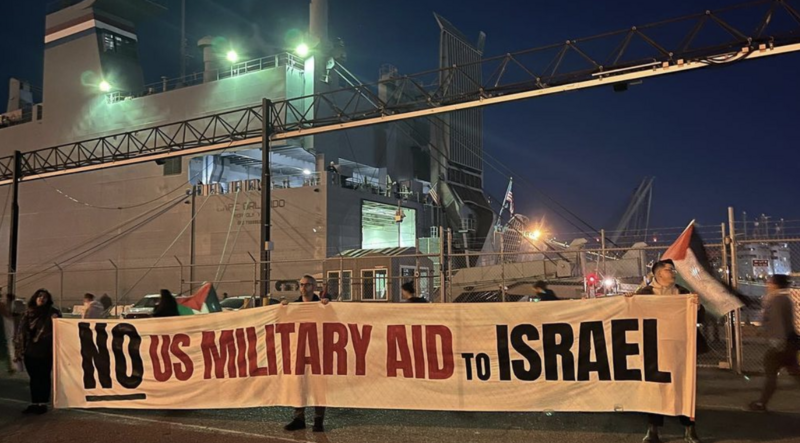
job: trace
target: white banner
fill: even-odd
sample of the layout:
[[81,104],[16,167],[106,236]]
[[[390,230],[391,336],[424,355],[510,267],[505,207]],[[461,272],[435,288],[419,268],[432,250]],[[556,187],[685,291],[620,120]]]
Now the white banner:
[[480,411],[634,411],[695,416],[696,296],[638,296],[534,303],[435,304],[303,303],[184,317],[122,321],[57,319],[55,331],[55,407],[169,409],[233,408],[277,405],[396,409]]

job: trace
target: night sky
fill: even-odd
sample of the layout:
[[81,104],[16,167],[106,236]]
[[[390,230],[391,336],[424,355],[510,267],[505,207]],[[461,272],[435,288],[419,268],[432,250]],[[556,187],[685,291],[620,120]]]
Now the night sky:
[[[800,110],[800,53],[738,63],[727,67],[648,79],[621,94],[605,87],[496,106],[485,110],[485,150],[528,181],[515,181],[516,211],[531,216],[546,216],[560,232],[576,229],[563,221],[539,192],[545,193],[598,228],[612,228],[636,185],[646,176],[656,176],[651,226],[664,227],[683,226],[693,217],[703,224],[718,224],[726,219],[728,205],[752,215],[763,213],[789,220],[800,219],[797,193],[800,186],[800,150],[797,145]],[[616,1],[526,2],[510,0],[408,0],[401,2],[366,0],[330,0],[330,34],[345,39],[348,55],[347,67],[366,81],[376,81],[380,64],[389,63],[408,74],[437,67],[438,28],[431,12],[439,12],[473,39],[481,30],[487,33],[487,57],[666,19],[737,3],[729,0]],[[188,0],[189,51],[195,56],[187,71],[201,71],[197,40],[208,34],[228,37],[247,60],[281,51],[290,29],[307,29],[308,0]],[[45,1],[28,0],[16,2],[4,1],[0,30],[0,79],[16,76],[41,85]],[[180,0],[167,0],[169,13],[139,26],[140,55],[147,83],[156,81],[163,75],[173,78],[179,74]],[[508,177],[486,166],[486,192],[502,198]],[[8,95],[4,84],[0,97],[4,105]]]

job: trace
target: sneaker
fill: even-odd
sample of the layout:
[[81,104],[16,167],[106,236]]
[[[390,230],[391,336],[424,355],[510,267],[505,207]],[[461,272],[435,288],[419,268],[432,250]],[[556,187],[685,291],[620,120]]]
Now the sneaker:
[[324,420],[325,419],[321,418],[315,417],[314,422],[313,429],[312,427],[313,432],[325,432],[323,424]]
[[766,412],[766,407],[762,402],[758,401],[754,401],[750,403],[749,402],[748,408],[750,411],[759,412]]
[[306,428],[305,420],[300,418],[296,418],[291,421],[291,422],[284,426],[284,430],[288,431],[292,431],[304,429]]
[[48,408],[47,405],[42,404],[40,405],[36,405],[36,410],[33,412],[38,415],[44,414],[48,412]]
[[23,414],[32,414],[37,412],[38,406],[39,405],[30,404],[27,408],[22,411]]
[[644,442],[642,443],[661,443],[658,432],[657,428],[653,426],[650,426],[645,436],[642,441]]
[[695,425],[691,425],[686,427],[684,441],[688,443],[701,443],[701,441],[697,435]]

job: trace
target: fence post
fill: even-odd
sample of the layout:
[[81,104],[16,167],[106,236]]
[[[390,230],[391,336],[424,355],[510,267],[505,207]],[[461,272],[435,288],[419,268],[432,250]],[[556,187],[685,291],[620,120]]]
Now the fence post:
[[119,293],[119,269],[113,260],[109,259],[109,263],[110,262],[114,268],[115,272],[114,295],[114,310],[115,316],[119,316],[119,307],[118,303]]
[[445,246],[444,242],[445,240],[445,234],[443,226],[439,226],[439,274],[440,294],[439,301],[444,304],[446,295],[445,288],[446,290],[445,279],[445,262],[444,258]]
[[[722,270],[723,268],[725,282],[729,285],[731,284],[729,262],[727,248],[730,240],[727,236],[725,223],[721,223],[721,229],[722,241],[721,250]],[[733,369],[733,338],[734,336],[732,332],[733,323],[729,314],[725,325],[726,341],[726,359],[729,369]]]
[[[415,296],[419,296],[420,292],[419,277],[420,273],[419,268],[419,260],[420,248],[419,237],[416,237],[415,242],[415,268],[413,280],[414,280]],[[341,272],[340,275],[341,277]]]
[[57,263],[53,263],[58,269],[60,273],[60,281],[59,308],[62,312],[64,309],[63,303],[64,285],[64,271],[62,267]]
[[600,233],[601,235],[601,252],[602,270],[603,278],[605,278],[606,270],[606,241],[605,230],[601,229]]
[[[253,297],[256,297],[258,294],[259,269],[259,264],[253,255],[248,251],[249,252],[247,252],[254,264],[254,268],[253,289]],[[263,304],[263,299],[262,301],[262,306]]]
[[[174,256],[175,260],[179,263],[179,282],[180,280],[179,287],[179,294],[182,294],[183,292],[184,279],[183,276],[183,265],[179,258],[176,256]],[[190,290],[191,288],[191,281],[190,283]]]
[[[728,210],[730,241],[730,259],[732,286],[734,289],[738,287],[738,263],[734,212],[734,208],[729,206]],[[741,334],[742,333],[741,322],[741,310],[737,309],[732,313],[733,323],[732,331],[734,334],[735,363],[734,367],[737,374],[742,374],[743,352]]]
[[452,231],[449,227],[447,230],[447,260],[448,260],[446,276],[447,284],[447,291],[446,293],[447,297],[446,302],[452,302],[452,286],[451,282],[452,270]]
[[501,301],[506,303],[506,290],[505,271],[504,238],[504,234],[503,236],[501,232],[500,241],[500,248],[501,270]]

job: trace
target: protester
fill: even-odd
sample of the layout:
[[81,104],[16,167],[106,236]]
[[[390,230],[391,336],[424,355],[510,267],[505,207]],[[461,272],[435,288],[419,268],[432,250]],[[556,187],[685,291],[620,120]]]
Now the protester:
[[12,374],[15,372],[14,361],[14,350],[13,341],[15,328],[13,314],[13,304],[14,298],[12,294],[7,294],[4,301],[0,301],[0,320],[3,324],[0,328],[0,336],[2,339],[0,342],[0,355],[4,361],[6,359],[8,373]]
[[787,368],[790,375],[800,382],[800,366],[797,359],[797,353],[800,349],[799,331],[795,328],[795,310],[799,308],[792,299],[790,291],[790,281],[788,276],[777,274],[770,277],[767,282],[767,292],[763,304],[763,314],[762,333],[767,336],[769,349],[765,353],[763,362],[766,379],[760,399],[749,404],[750,409],[756,411],[766,411],[766,407],[776,389],[778,372],[783,368]]
[[544,281],[540,280],[533,284],[533,288],[536,293],[534,297],[539,299],[539,301],[555,301],[559,300],[553,291],[549,289],[547,283]]
[[426,303],[428,302],[425,298],[416,296],[415,291],[414,282],[405,282],[401,287],[401,291],[402,297],[406,302],[411,303]]
[[[676,270],[672,259],[658,261],[652,265],[653,278],[650,284],[643,287],[636,291],[636,295],[667,295],[690,294],[689,290],[676,283]],[[664,416],[657,414],[648,414],[648,430],[642,442],[661,443],[658,428],[664,425]],[[697,435],[695,422],[692,418],[685,416],[679,416],[679,421],[685,428],[684,440],[689,443],[701,443]],[[705,352],[709,347],[698,330],[697,335],[699,353]],[[702,323],[705,312],[703,306],[699,304],[697,323]]]
[[171,292],[165,288],[160,291],[160,298],[158,303],[153,312],[153,317],[168,317],[179,316],[178,306],[177,301]]
[[329,284],[326,282],[322,284],[322,289],[319,295],[320,298],[326,298],[329,300],[332,298],[330,293],[329,292]]
[[95,295],[87,292],[84,296],[83,304],[84,310],[82,316],[83,319],[98,319],[103,318],[105,310],[102,303],[98,300],[95,300]]
[[15,337],[15,361],[23,360],[30,379],[31,404],[22,412],[27,413],[43,414],[47,412],[47,404],[50,400],[51,386],[51,376],[53,365],[53,318],[61,317],[60,311],[53,307],[52,295],[46,289],[39,289],[34,293],[29,302],[27,309],[21,321]]
[[[304,275],[300,281],[300,297],[294,302],[320,302],[323,304],[329,304],[329,298],[321,298],[314,293],[316,286],[316,279],[310,275]],[[283,427],[286,431],[292,431],[306,429],[305,410],[304,406],[294,409],[294,416],[292,421]],[[313,432],[324,432],[324,418],[326,410],[325,406],[316,406],[314,409],[314,417]],[[287,305],[289,302],[284,299],[280,304]]]

